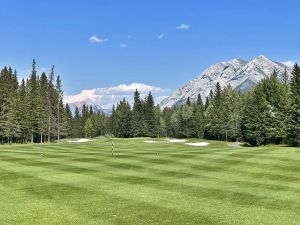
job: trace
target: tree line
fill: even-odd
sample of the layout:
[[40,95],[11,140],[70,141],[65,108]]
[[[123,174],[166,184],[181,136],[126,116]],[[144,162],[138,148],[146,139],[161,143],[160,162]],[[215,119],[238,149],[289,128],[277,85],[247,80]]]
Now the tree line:
[[30,76],[25,80],[24,78],[19,84],[17,77],[17,72],[10,67],[9,68],[5,67],[0,71],[0,143],[16,143],[41,142],[59,140],[67,135],[66,130],[66,124],[65,107],[63,103],[63,94],[60,76],[55,76],[53,65],[49,77],[43,72],[40,77],[37,75],[35,59],[32,63],[32,70]]
[[285,143],[297,147],[300,143],[300,67],[295,65],[290,78],[286,71],[281,80],[276,72],[261,81],[247,93],[240,93],[229,86],[221,87],[218,82],[215,88],[204,101],[200,96],[192,103],[189,97],[184,105],[161,109],[155,102],[151,93],[142,99],[137,89],[134,94],[134,101],[132,106],[124,99],[114,106],[110,115],[106,115],[102,112],[94,112],[92,106],[83,105],[80,109],[76,107],[73,114],[68,104],[63,104],[63,92],[60,77],[55,75],[53,66],[48,78],[44,72],[40,77],[36,75],[35,61],[33,61],[31,74],[29,78],[18,83],[16,71],[5,67],[0,74],[0,139],[2,143],[9,143],[13,142],[22,143],[33,142],[58,141],[62,138],[90,137],[109,135],[122,138],[139,137],[164,137],[187,138],[201,138],[228,141],[244,141],[254,146]]

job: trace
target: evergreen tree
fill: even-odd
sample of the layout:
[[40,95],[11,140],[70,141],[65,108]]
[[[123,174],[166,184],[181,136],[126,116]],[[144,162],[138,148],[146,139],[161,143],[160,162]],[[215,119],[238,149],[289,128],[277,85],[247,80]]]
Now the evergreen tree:
[[56,91],[56,102],[57,116],[56,120],[57,128],[57,139],[58,143],[60,141],[60,137],[62,128],[63,120],[63,115],[62,115],[64,110],[62,102],[63,96],[62,86],[61,83],[60,76],[57,76],[55,89]]
[[132,118],[132,114],[130,106],[128,102],[127,103],[125,99],[124,98],[117,107],[116,110],[116,118],[117,124],[115,133],[117,137],[121,137],[126,138],[132,137],[132,123],[131,125]]
[[189,106],[191,106],[190,96],[189,98],[188,96],[186,104]]
[[68,137],[75,137],[74,130],[74,121],[73,117],[72,112],[68,103],[67,103],[65,107],[65,112],[67,124],[66,125],[66,131],[68,135]]
[[287,143],[292,146],[299,146],[300,144],[300,68],[297,63],[293,69],[291,81],[290,85],[291,93],[291,101],[292,99],[290,113],[287,130]]
[[143,108],[143,103],[140,98],[140,95],[137,89],[134,93],[134,101],[132,113],[133,115],[132,125],[133,131],[133,136],[136,137],[140,137],[145,135],[146,124],[145,124]]
[[34,141],[35,136],[38,134],[39,130],[39,121],[40,113],[38,109],[39,98],[38,97],[38,82],[36,68],[36,64],[35,60],[33,60],[32,65],[32,70],[31,75],[30,75],[28,84],[29,90],[29,102],[30,100],[29,106],[30,104],[29,110],[30,118],[31,132],[30,137],[31,135],[31,143],[35,142]]
[[220,107],[220,109],[223,115],[222,120],[220,125],[221,135],[224,137],[225,141],[229,141],[236,140],[240,135],[240,120],[242,104],[241,103],[241,99],[240,95],[236,91],[232,90],[231,86],[226,86],[222,92],[222,101]]
[[146,135],[150,137],[154,137],[155,136],[155,132],[156,122],[154,112],[154,102],[153,97],[151,93],[150,92],[146,98],[145,103],[145,119],[147,131]]
[[181,110],[182,126],[181,126],[183,130],[183,135],[188,138],[192,136],[193,131],[192,126],[192,122],[193,110],[192,106],[188,104],[188,101],[187,104],[184,105]]
[[108,120],[108,129],[110,132],[110,134],[116,135],[117,118],[115,107],[113,104],[112,112]]
[[51,70],[48,81],[47,100],[47,112],[48,124],[47,122],[48,128],[48,142],[51,142],[51,135],[54,134],[55,130],[54,131],[55,124],[54,122],[55,118],[54,114],[56,110],[55,111],[56,105],[55,103],[56,99],[55,92],[53,83],[55,74],[54,73],[54,64],[51,69]]
[[161,126],[160,122],[161,114],[161,110],[159,106],[156,106],[154,109],[155,126],[154,132],[155,136],[156,137],[160,137],[161,131],[160,124]]
[[95,114],[93,112],[93,114],[91,118],[92,118],[93,125],[96,132],[97,137],[98,136],[102,136],[105,135],[108,131],[108,129],[106,127],[106,118],[104,113],[99,112]]
[[79,110],[79,109],[76,105],[75,109],[74,122],[74,137],[82,137],[83,135],[83,129],[82,125],[81,118]]
[[222,130],[220,126],[223,120],[224,114],[225,113],[221,111],[222,99],[222,91],[221,87],[219,83],[217,83],[216,86],[214,93],[211,90],[209,98],[209,103],[210,103],[207,109],[207,122],[206,131],[208,136],[207,137],[212,139],[221,140],[222,138]]
[[175,137],[181,137],[182,132],[181,130],[180,117],[180,113],[178,109],[177,109],[173,111],[171,115],[170,122],[171,132],[169,132],[170,136]]
[[193,136],[199,138],[203,138],[205,129],[205,118],[204,114],[205,112],[205,108],[202,101],[201,95],[199,94],[197,98],[197,102],[193,106],[192,124],[193,130]]
[[289,103],[288,98],[288,93],[286,93],[286,88],[284,84],[278,81],[276,72],[274,72],[271,77],[263,80],[256,86],[252,92],[250,92],[245,104],[242,121],[242,126],[241,126],[244,139],[252,145],[257,145],[273,143],[275,144],[283,142],[285,137],[286,123],[285,117]]
[[87,137],[91,138],[95,136],[96,132],[96,130],[94,128],[91,118],[88,118],[85,123],[84,129],[85,137]]
[[22,79],[21,85],[19,89],[19,97],[20,95],[19,101],[20,99],[19,108],[20,118],[21,118],[20,122],[21,136],[22,142],[27,142],[28,137],[30,133],[30,110],[29,112],[30,104],[28,90],[26,87],[25,81],[26,80]]
[[45,73],[42,73],[42,74],[39,81],[38,92],[38,110],[40,114],[39,115],[39,124],[38,124],[40,136],[40,142],[43,143],[45,134],[47,133],[47,124],[48,120],[47,115],[47,100],[48,82],[47,77]]
[[172,133],[173,129],[171,125],[171,118],[173,111],[173,109],[167,107],[163,109],[162,114],[162,119],[164,120],[166,127],[165,133],[166,132],[165,136],[170,136]]

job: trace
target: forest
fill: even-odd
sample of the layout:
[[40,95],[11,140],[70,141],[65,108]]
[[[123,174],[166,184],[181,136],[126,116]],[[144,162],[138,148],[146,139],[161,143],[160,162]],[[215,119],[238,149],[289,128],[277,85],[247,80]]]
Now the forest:
[[253,146],[272,144],[286,144],[297,147],[300,143],[300,68],[296,63],[290,78],[286,72],[281,80],[275,71],[268,77],[262,80],[247,93],[240,93],[229,86],[221,87],[218,82],[215,89],[210,91],[209,95],[205,100],[199,95],[195,102],[188,99],[184,105],[161,109],[154,101],[151,92],[143,100],[137,89],[134,94],[134,102],[132,106],[124,99],[114,106],[110,115],[106,115],[102,112],[94,112],[92,106],[84,105],[79,110],[77,106],[73,114],[68,104],[63,103],[62,82],[60,76],[55,74],[53,65],[49,76],[44,73],[38,75],[36,69],[36,63],[33,59],[31,75],[19,83],[17,76],[17,72],[10,67],[4,67],[0,74],[0,143],[31,143],[58,142],[63,138],[73,138],[86,137],[91,138],[104,135],[123,138],[140,137],[165,137],[188,138],[201,138],[226,141],[241,141]]

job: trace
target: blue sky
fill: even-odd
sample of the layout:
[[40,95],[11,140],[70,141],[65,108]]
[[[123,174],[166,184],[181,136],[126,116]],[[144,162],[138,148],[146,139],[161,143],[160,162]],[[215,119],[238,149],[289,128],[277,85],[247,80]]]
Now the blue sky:
[[[36,58],[40,70],[48,70],[51,64],[55,64],[57,72],[61,74],[66,95],[77,94],[80,90],[104,87],[108,87],[139,82],[173,91],[180,87],[200,74],[202,70],[214,63],[234,58],[251,59],[261,54],[278,61],[300,60],[300,2],[295,0],[276,1],[258,0],[247,1],[229,0],[225,1],[217,0],[204,1],[194,0],[82,0],[75,1],[59,0],[33,1],[1,0],[0,17],[0,66],[10,65],[17,69],[21,77],[28,75],[32,59]],[[89,39],[95,35],[92,41]]]

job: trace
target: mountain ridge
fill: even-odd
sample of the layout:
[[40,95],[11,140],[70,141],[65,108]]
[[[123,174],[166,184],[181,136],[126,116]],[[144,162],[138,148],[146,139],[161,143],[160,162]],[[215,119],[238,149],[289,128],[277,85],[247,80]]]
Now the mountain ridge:
[[206,69],[195,79],[180,88],[168,97],[161,101],[160,106],[163,108],[181,104],[186,101],[188,97],[195,102],[199,93],[203,100],[209,95],[210,90],[214,89],[218,81],[222,87],[229,85],[234,89],[245,92],[257,84],[261,80],[271,75],[275,70],[278,74],[279,79],[283,79],[283,76],[285,69],[290,76],[292,70],[293,69],[279,62],[270,59],[263,55],[259,55],[259,56],[250,61],[236,58],[231,60],[217,63],[212,65]]

